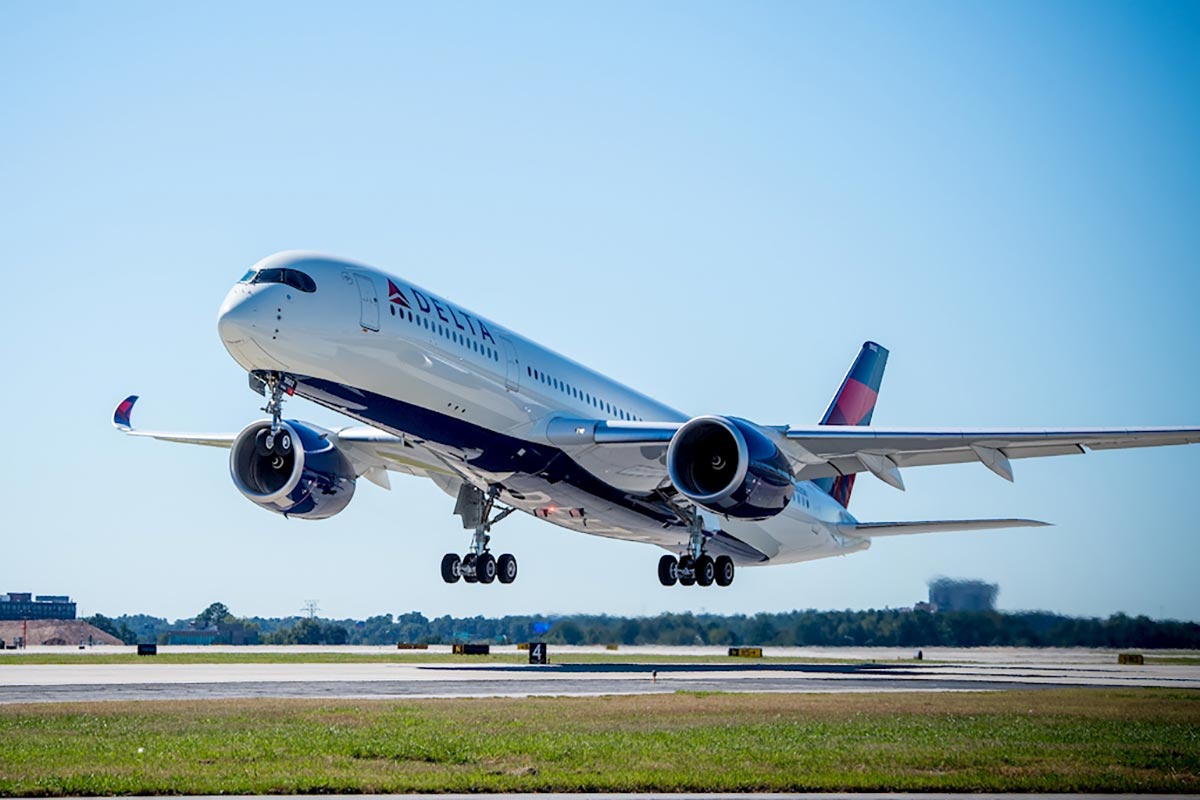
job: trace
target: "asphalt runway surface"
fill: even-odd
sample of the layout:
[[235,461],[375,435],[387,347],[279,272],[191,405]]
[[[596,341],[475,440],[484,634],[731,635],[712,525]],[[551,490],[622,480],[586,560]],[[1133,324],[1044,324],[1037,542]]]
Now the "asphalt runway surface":
[[417,663],[276,663],[186,664],[159,663],[103,664],[81,657],[79,664],[23,665],[18,655],[0,660],[0,703],[231,699],[236,698],[404,698],[574,696],[667,693],[683,690],[706,692],[830,692],[965,691],[1076,687],[1163,687],[1200,689],[1200,665],[1120,666],[1081,658],[1028,663],[1018,658],[953,663],[773,664],[769,662],[666,664],[637,663],[635,655],[626,663],[525,665]]

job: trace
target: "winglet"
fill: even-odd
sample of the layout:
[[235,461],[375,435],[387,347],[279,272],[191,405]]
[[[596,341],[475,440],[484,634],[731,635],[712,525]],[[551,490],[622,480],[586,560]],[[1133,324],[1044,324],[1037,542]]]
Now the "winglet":
[[135,404],[139,398],[137,395],[131,395],[121,402],[116,408],[113,415],[113,425],[119,430],[127,432],[132,430],[131,419],[131,414]]

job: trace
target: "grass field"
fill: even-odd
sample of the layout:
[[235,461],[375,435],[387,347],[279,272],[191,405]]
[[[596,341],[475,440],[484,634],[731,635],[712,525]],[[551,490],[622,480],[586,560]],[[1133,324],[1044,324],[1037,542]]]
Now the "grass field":
[[1166,656],[1145,656],[1145,664],[1166,665],[1195,666],[1200,666],[1200,656],[1174,655]]
[[1165,690],[1045,690],[986,693],[803,695],[680,694],[631,697],[383,701],[242,701],[101,703],[0,707],[0,793],[5,796],[450,791],[578,791],[889,790],[1200,792],[1200,692]]
[[[0,655],[0,680],[5,665],[52,665],[148,663],[190,664],[299,663],[399,663],[528,664],[528,653],[507,648],[486,656],[457,656],[446,652],[400,651],[354,653],[338,652],[202,652],[164,653],[151,657],[141,657],[133,653],[37,653]],[[783,664],[796,663],[860,663],[851,659],[829,659],[787,657],[752,659],[739,658],[722,655],[677,655],[612,653],[565,653],[551,649],[551,663],[763,663]]]

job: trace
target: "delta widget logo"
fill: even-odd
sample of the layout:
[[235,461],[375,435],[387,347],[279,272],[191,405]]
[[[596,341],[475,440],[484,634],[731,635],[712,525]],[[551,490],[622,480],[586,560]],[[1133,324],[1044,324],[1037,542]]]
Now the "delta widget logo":
[[402,290],[389,278],[388,284],[389,302],[410,310],[412,307]]

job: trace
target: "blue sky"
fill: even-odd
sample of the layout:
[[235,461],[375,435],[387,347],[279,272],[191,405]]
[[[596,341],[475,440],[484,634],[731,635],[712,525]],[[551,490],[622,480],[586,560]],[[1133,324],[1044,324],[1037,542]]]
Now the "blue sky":
[[[1001,606],[1091,614],[1130,612],[1200,620],[1196,475],[1200,446],[1017,462],[1014,486],[976,465],[908,470],[904,494],[864,477],[850,507],[861,520],[1028,516],[1056,522],[1056,528],[895,538],[848,558],[743,572],[730,590],[666,590],[655,583],[656,549],[572,535],[527,518],[497,528],[497,545],[520,556],[522,575],[513,587],[444,586],[436,574],[440,556],[468,544],[445,494],[412,479],[396,479],[391,494],[364,483],[347,513],[323,523],[288,521],[251,506],[231,485],[223,452],[121,438],[108,425],[112,407],[130,391],[144,396],[136,419],[142,427],[235,431],[257,416],[260,403],[216,337],[215,312],[228,287],[257,259],[287,247],[327,251],[385,267],[687,412],[733,413],[769,424],[815,422],[862,340],[875,338],[893,351],[875,417],[877,425],[1102,426],[1200,423],[1195,365],[1200,363],[1200,4],[1135,2],[436,4],[2,4],[0,9],[0,261],[9,290],[0,294],[0,342],[8,376],[0,404],[7,427],[5,550],[0,590],[73,594],[84,612],[190,615],[217,599],[241,614],[289,615],[315,597],[326,615],[558,612],[752,611],[911,605],[936,574],[999,582]],[[332,426],[337,418],[297,400],[289,414]]]

